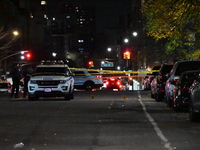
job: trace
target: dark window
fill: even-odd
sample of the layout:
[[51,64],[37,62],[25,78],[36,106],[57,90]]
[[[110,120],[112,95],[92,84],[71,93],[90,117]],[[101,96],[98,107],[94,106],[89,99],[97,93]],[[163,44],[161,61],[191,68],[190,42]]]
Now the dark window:
[[183,62],[179,64],[175,73],[175,75],[181,76],[180,75],[180,74],[186,71],[195,70],[199,70],[200,68],[200,61],[193,61],[191,62]]

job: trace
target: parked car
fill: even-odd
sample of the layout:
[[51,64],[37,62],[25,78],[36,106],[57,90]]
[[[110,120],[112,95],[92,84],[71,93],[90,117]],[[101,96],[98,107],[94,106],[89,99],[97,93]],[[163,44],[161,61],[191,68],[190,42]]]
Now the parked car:
[[96,88],[101,88],[103,86],[103,82],[102,77],[100,73],[101,72],[95,71],[79,70],[72,70],[72,71],[74,74],[74,88],[77,89],[85,89],[86,91],[95,89]]
[[171,71],[170,71],[168,80],[166,81],[165,90],[165,101],[169,107],[172,107],[173,97],[174,83],[176,83],[178,81],[181,74],[182,73],[186,71],[195,70],[199,70],[200,66],[200,61],[193,61],[187,60],[185,61],[177,61],[174,65]]
[[192,71],[188,71],[184,72],[181,74],[179,79],[178,82],[174,83],[175,87],[174,85],[173,96],[173,104],[172,106],[175,111],[179,111],[183,109],[184,108],[188,108],[189,104],[189,99],[190,95],[189,93],[189,89],[195,79],[197,79],[199,72],[199,70],[196,70]]
[[191,86],[189,90],[190,95],[189,104],[189,113],[190,121],[199,121],[200,117],[200,72],[196,80],[195,79]]
[[12,87],[10,82],[6,81],[0,81],[0,93],[11,93],[11,91]]
[[152,69],[152,73],[151,74],[147,74],[147,77],[146,75],[143,82],[144,90],[150,90],[151,86],[151,83],[152,81],[158,73],[157,71],[159,70],[161,66],[160,65],[158,66],[154,66]]
[[167,75],[171,70],[173,66],[172,64],[163,64],[160,69],[160,71],[159,71],[157,76],[152,80],[151,85],[151,98],[155,98],[156,101],[162,101],[164,99],[165,91],[165,84],[167,79]]

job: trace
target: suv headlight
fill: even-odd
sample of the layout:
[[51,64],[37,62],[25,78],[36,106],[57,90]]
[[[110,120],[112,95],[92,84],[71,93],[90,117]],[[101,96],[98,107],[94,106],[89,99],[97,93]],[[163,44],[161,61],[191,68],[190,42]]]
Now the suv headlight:
[[35,80],[30,80],[31,85],[32,84],[36,84],[38,82]]

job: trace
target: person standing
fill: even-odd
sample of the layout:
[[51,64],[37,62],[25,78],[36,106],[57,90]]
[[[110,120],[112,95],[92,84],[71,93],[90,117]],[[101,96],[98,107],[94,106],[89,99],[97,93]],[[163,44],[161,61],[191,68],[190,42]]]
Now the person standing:
[[24,89],[23,98],[27,98],[26,97],[28,90],[28,82],[30,79],[30,78],[34,71],[30,65],[27,65],[23,71],[24,83]]
[[11,70],[10,74],[12,78],[13,85],[12,86],[12,91],[10,97],[12,98],[15,94],[15,98],[19,98],[19,89],[20,81],[22,77],[20,66],[19,64],[15,64],[13,68]]

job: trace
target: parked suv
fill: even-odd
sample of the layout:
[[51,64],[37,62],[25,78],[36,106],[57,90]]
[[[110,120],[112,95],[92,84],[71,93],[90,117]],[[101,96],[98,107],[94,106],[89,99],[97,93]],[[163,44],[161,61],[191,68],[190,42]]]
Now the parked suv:
[[57,62],[53,61],[42,61],[42,63],[36,67],[35,73],[31,76],[30,80],[28,83],[28,96],[29,100],[34,100],[39,98],[40,97],[63,97],[67,100],[73,99],[74,84],[74,80],[72,76],[72,73],[69,68],[67,64],[65,64],[61,61]]
[[199,70],[200,68],[200,61],[193,61],[187,60],[189,61],[179,61],[175,63],[171,71],[170,71],[168,80],[166,81],[165,90],[165,100],[168,106],[171,107],[172,107],[173,96],[174,84],[177,80],[178,81],[181,74],[182,73],[186,71],[195,70]]
[[103,85],[102,75],[97,71],[93,71],[81,70],[72,70],[72,71],[74,74],[74,88],[77,89],[85,89],[87,92],[87,90],[91,90],[93,89],[102,87]]
[[156,101],[162,101],[164,99],[165,91],[165,84],[167,79],[167,75],[171,70],[173,66],[174,65],[168,64],[163,64],[160,69],[160,71],[159,71],[157,76],[152,80],[151,85],[151,98],[155,98]]
[[160,65],[158,66],[154,66],[152,69],[152,73],[150,74],[146,74],[149,75],[145,77],[143,82],[144,90],[150,90],[151,86],[151,83],[152,81],[158,73],[158,69],[159,70],[161,66]]

